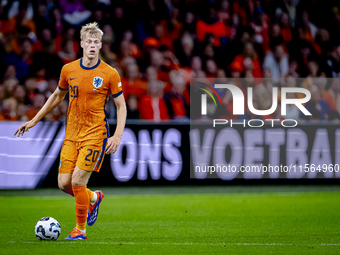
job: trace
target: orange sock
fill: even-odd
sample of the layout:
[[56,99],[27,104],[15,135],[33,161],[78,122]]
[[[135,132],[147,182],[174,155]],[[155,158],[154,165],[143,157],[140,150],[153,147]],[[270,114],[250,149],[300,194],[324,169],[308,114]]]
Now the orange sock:
[[76,220],[76,224],[77,222],[76,228],[80,230],[84,230],[86,229],[87,209],[88,211],[89,202],[88,191],[87,193],[86,185],[76,186],[72,185],[72,189],[75,197],[75,204]]
[[93,192],[89,189],[87,189],[87,192],[89,199],[90,202],[92,200],[94,196],[94,192]]

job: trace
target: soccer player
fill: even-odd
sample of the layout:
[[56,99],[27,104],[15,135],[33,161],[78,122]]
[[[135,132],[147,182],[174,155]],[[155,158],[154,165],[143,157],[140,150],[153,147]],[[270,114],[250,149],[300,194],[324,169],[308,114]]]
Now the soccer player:
[[[32,120],[20,126],[14,134],[20,136],[33,127],[48,113],[61,103],[69,91],[69,106],[67,116],[65,139],[61,150],[58,180],[59,189],[75,197],[76,227],[72,230],[71,235],[66,238],[67,240],[82,239],[87,239],[86,232],[86,221],[89,226],[93,225],[97,218],[99,206],[104,196],[102,191],[93,192],[86,187],[92,171],[99,172],[104,157],[104,153],[108,154],[116,152],[120,143],[126,119],[126,107],[119,75],[116,70],[98,58],[99,50],[101,49],[103,32],[99,29],[97,23],[91,23],[82,27],[80,34],[83,53],[82,58],[63,66],[58,87],[46,102],[43,107]],[[109,94],[113,95],[117,110],[117,125],[114,135],[109,138],[109,129],[104,110]]]

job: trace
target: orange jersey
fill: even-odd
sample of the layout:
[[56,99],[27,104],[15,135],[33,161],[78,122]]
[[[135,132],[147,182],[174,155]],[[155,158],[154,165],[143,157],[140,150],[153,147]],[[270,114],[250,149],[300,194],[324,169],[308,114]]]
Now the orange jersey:
[[117,97],[122,94],[122,89],[120,77],[116,70],[104,62],[99,59],[97,64],[94,66],[89,68],[82,65],[82,59],[79,59],[63,66],[59,82],[59,90],[69,90],[69,106],[67,115],[67,119],[65,140],[80,141],[95,139],[103,139],[109,136],[109,131],[104,108],[110,93],[113,97]]

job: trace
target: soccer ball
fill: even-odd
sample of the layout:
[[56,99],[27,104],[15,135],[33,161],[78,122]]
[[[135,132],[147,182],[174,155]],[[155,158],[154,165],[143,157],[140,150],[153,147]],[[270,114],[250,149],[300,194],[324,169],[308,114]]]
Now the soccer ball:
[[57,240],[61,232],[61,230],[60,225],[58,221],[51,217],[45,217],[41,219],[40,219],[35,226],[35,233],[36,237],[40,240]]

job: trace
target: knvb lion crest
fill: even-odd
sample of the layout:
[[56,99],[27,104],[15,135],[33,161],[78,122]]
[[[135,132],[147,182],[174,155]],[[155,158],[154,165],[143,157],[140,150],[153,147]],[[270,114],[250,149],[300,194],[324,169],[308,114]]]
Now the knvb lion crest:
[[93,86],[96,88],[100,88],[103,84],[103,78],[99,77],[94,77],[93,82]]

